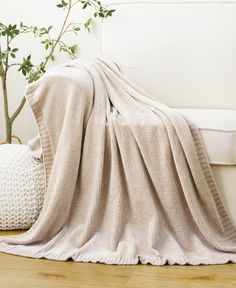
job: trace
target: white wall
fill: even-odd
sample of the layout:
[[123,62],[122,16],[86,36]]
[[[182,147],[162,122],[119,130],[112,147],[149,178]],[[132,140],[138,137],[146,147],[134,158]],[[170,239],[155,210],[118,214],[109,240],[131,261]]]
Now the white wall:
[[[19,22],[22,21],[26,24],[31,25],[44,26],[46,27],[52,25],[59,30],[64,16],[62,9],[58,9],[56,5],[60,0],[42,0],[38,1],[26,0],[0,0],[0,22],[7,24],[21,23]],[[92,29],[90,34],[85,31],[81,32],[77,38],[71,35],[69,41],[72,43],[77,43],[79,46],[79,51],[78,55],[95,56],[99,50],[98,35],[97,31],[99,24],[94,22]],[[24,143],[37,134],[37,129],[30,109],[26,103],[23,111],[14,123],[14,133],[22,139]],[[26,82],[20,74],[16,72],[12,72],[9,76],[8,82],[10,103],[10,111],[13,112],[18,105],[23,94]],[[31,37],[27,36],[18,41],[16,47],[22,48],[23,55],[32,54],[32,58],[36,63],[40,61],[45,54],[43,48],[37,43],[41,43]],[[76,7],[73,12],[71,20],[74,22],[81,22],[81,20],[86,20],[92,11],[87,11],[85,16],[85,10],[81,11],[80,7]],[[3,140],[4,136],[4,126],[2,94],[0,90],[0,140]],[[68,56],[61,54],[56,59],[53,65],[64,62],[68,59]]]

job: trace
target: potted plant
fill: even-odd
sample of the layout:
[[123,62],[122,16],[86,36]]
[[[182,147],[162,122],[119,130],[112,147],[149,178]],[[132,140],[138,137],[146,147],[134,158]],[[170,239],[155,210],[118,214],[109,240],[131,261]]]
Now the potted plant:
[[[23,109],[25,102],[25,97],[23,96],[16,110],[10,115],[9,110],[9,97],[7,81],[9,71],[12,69],[17,69],[29,83],[38,80],[46,71],[49,62],[54,61],[56,52],[63,52],[68,54],[71,59],[76,58],[77,45],[68,45],[63,38],[70,33],[75,33],[76,35],[83,29],[90,31],[90,28],[93,18],[97,17],[106,18],[113,15],[114,10],[110,10],[99,1],[97,0],[61,0],[61,2],[57,4],[57,8],[65,10],[64,18],[56,38],[52,37],[53,26],[45,27],[29,26],[22,23],[18,24],[5,24],[0,21],[0,76],[4,107],[5,133],[5,139],[0,142],[2,144],[8,144],[12,143],[13,138],[16,138],[20,144],[21,142],[20,138],[16,135],[13,134],[13,126],[14,122]],[[38,45],[43,45],[45,51],[45,55],[38,64],[34,64],[31,53],[25,56],[20,61],[16,60],[18,55],[19,50],[14,43],[16,39],[25,37],[23,36],[30,33],[40,40]],[[93,15],[84,22],[71,23],[69,19],[71,13],[74,7],[80,5],[84,9],[89,7],[93,7]]]

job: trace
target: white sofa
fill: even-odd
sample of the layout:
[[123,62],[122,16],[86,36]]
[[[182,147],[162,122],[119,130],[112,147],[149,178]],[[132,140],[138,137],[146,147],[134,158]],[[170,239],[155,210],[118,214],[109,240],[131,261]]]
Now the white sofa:
[[117,0],[109,3],[116,11],[112,18],[103,22],[98,29],[100,45],[100,54],[113,59],[124,73],[139,86],[160,100],[174,108],[187,117],[191,118],[200,128],[207,150],[214,174],[227,209],[233,222],[236,223],[236,79],[236,1],[183,1],[158,1]]
[[[151,94],[193,120],[200,129],[205,143],[214,174],[227,209],[232,220],[236,225],[236,82],[236,0],[211,2],[203,0],[189,2],[185,0],[159,1],[115,0],[109,4],[116,10],[113,17],[108,19],[94,27],[96,32],[92,39],[99,39],[93,46],[99,48],[97,54],[112,58],[124,73],[139,86]],[[11,179],[11,175],[5,172],[0,175],[6,185],[2,185],[0,193],[1,206],[0,221],[0,229],[17,229],[30,227],[37,217],[42,206],[43,190],[43,176],[39,179],[36,173],[42,173],[42,164],[34,162],[28,155],[28,151],[25,146],[21,152],[26,156],[25,163],[28,167],[25,175],[31,173],[32,181],[28,183],[27,189],[20,192],[15,184],[3,179]],[[6,147],[1,147],[0,152],[1,159],[12,161],[5,152]],[[22,172],[19,168],[21,164],[17,162],[14,173],[23,179]],[[12,211],[12,206],[17,201],[18,218]],[[13,149],[19,156],[18,147],[11,146],[11,154],[14,159]],[[32,182],[37,190],[32,196]],[[6,194],[4,189],[11,189],[10,193]]]

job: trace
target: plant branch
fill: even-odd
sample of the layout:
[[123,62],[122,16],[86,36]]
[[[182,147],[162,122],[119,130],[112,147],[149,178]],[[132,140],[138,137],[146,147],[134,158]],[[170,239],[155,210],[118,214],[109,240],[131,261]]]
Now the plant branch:
[[[71,0],[69,1],[69,5],[67,13],[61,29],[57,38],[52,47],[50,52],[48,56],[47,56],[45,61],[41,67],[41,69],[45,69],[46,66],[49,60],[53,54],[58,43],[59,43],[64,31],[66,25],[71,11]],[[10,121],[13,122],[15,120],[22,110],[26,101],[24,95],[19,105],[13,114],[10,118]],[[29,82],[33,82],[33,80],[32,78],[36,75],[33,73],[29,80]],[[11,66],[13,66],[12,64]]]
[[63,35],[64,30],[66,25],[71,11],[72,5],[72,0],[69,0],[69,5],[67,13],[63,23],[62,27],[56,40],[52,46],[51,50],[44,63],[42,66],[42,67],[44,70],[49,60],[53,54],[57,45],[58,44],[60,40]]
[[22,142],[20,138],[15,135],[12,135],[11,138],[14,138],[18,140],[19,144],[22,144]]
[[82,1],[80,0],[79,0],[75,1],[75,2],[71,4],[71,8],[80,2]]
[[15,111],[10,118],[10,120],[13,124],[14,121],[20,113],[22,110],[26,101],[26,100],[25,96],[23,96],[21,101],[18,107]]
[[6,134],[6,138],[5,142],[10,143],[11,143],[11,138],[12,128],[11,130],[12,124],[10,120],[9,114],[8,97],[6,82],[5,73],[1,76],[2,88],[3,95],[4,109],[5,118]]
[[11,135],[12,131],[11,127],[12,127],[9,115],[9,106],[8,101],[7,84],[7,80],[8,64],[9,56],[8,58],[9,46],[9,37],[7,37],[6,42],[7,50],[6,59],[5,70],[3,66],[2,68],[2,72],[3,72],[1,76],[2,88],[3,95],[4,109],[5,118],[6,134],[6,142],[11,142]]

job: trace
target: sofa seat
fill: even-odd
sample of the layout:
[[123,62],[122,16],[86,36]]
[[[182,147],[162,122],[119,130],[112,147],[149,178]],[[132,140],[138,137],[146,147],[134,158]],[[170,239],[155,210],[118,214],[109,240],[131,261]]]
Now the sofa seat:
[[236,165],[236,110],[207,109],[175,109],[180,113],[194,122],[200,130],[203,140],[205,144],[210,163],[216,165]]

